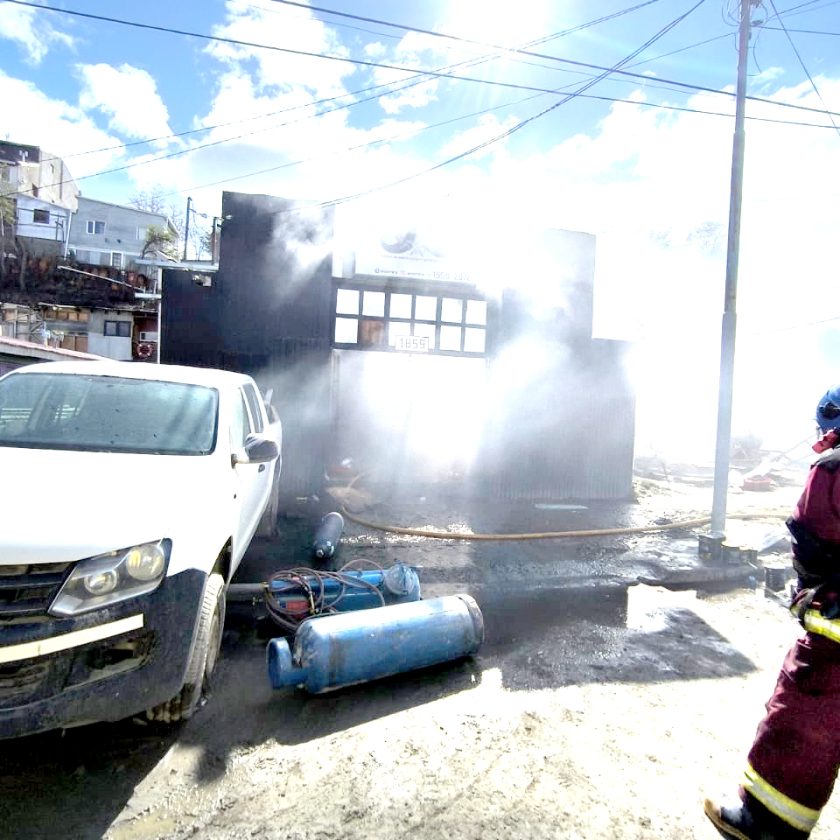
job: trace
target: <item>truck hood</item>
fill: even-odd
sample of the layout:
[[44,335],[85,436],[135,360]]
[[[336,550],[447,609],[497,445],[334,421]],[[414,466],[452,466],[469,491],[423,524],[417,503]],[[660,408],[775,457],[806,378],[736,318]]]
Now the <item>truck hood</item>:
[[32,564],[73,562],[90,556],[164,538],[173,539],[173,548],[181,535],[207,532],[208,523],[217,522],[231,506],[223,507],[222,501],[235,492],[232,477],[221,467],[218,456],[173,456],[86,452],[0,447],[0,564]]

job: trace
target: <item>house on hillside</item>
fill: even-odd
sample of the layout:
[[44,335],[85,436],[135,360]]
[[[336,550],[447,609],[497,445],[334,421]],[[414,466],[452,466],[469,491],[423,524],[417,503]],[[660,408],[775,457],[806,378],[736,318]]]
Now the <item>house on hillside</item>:
[[[66,165],[62,159],[37,147],[2,141],[0,145],[0,196],[3,200],[1,242],[5,250],[23,252],[32,256],[59,256],[65,254],[71,225],[71,218],[77,207],[79,191]],[[11,241],[16,241],[16,247],[8,246]]]
[[158,242],[150,242],[150,232],[162,232],[170,237],[173,242],[177,242],[178,233],[171,221],[166,215],[80,196],[78,202],[78,209],[73,219],[69,239],[69,256],[74,257],[76,262],[93,266],[108,266],[115,269],[130,271],[137,269],[136,260],[143,258],[161,259],[165,257]]

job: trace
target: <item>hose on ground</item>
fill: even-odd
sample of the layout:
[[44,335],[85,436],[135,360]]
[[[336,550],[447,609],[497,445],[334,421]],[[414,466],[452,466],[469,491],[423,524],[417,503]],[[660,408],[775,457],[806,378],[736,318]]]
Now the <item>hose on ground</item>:
[[[371,529],[408,536],[453,540],[476,541],[519,541],[544,539],[579,538],[639,534],[670,530],[696,528],[711,522],[711,516],[666,523],[632,527],[524,533],[498,534],[481,534],[411,528],[373,522],[358,517],[342,506],[341,511],[346,518],[358,525]],[[728,518],[739,519],[757,519],[778,516],[779,512],[752,512],[750,513],[730,514]]]

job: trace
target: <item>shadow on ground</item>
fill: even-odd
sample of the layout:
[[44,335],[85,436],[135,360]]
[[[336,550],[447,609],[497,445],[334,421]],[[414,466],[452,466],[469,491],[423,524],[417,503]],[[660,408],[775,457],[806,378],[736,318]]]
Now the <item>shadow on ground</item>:
[[[637,610],[636,593],[647,588],[627,585],[637,569],[622,566],[627,545],[621,540],[553,540],[528,543],[470,543],[402,538],[350,526],[333,567],[361,557],[388,565],[396,559],[419,567],[427,596],[460,592],[472,594],[483,609],[487,641],[477,657],[315,697],[294,690],[274,691],[269,686],[264,662],[265,624],[257,622],[253,611],[231,609],[215,689],[206,708],[183,726],[166,734],[128,722],[99,725],[4,742],[0,789],[0,836],[23,840],[60,835],[86,840],[100,837],[126,807],[139,783],[157,766],[172,744],[197,750],[197,783],[220,779],[237,751],[271,741],[291,745],[307,743],[479,686],[486,671],[496,670],[508,690],[547,689],[583,683],[650,682],[728,677],[753,671],[754,665],[686,605]],[[314,565],[309,548],[323,506],[306,516],[283,520],[280,540],[256,542],[237,577],[237,582],[266,580],[277,569]],[[557,530],[596,525],[616,518],[606,509],[595,511],[554,511],[509,520],[504,527]],[[475,531],[495,521],[489,509],[469,523]],[[417,521],[399,524],[428,524],[434,517],[417,514]]]
[[126,805],[136,786],[158,763],[177,738],[177,730],[166,734],[126,721],[114,724],[98,724],[2,742],[2,774],[0,778],[0,837],[18,840],[63,837],[85,840],[100,838]]

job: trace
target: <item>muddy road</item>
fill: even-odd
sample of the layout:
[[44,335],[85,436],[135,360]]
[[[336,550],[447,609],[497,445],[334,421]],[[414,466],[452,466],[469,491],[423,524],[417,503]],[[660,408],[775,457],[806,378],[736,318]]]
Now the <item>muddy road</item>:
[[[484,599],[488,643],[476,659],[313,698],[294,691],[272,692],[265,676],[262,639],[251,630],[228,632],[216,690],[205,709],[176,732],[164,735],[139,724],[100,725],[3,743],[0,831],[7,838],[164,838],[210,837],[324,838],[425,837],[712,838],[698,807],[703,793],[721,791],[734,782],[785,647],[797,630],[778,605],[747,589],[707,597],[636,585],[628,589],[568,590],[538,598]],[[820,840],[840,836],[840,813],[832,802],[814,836]]]
[[[233,614],[224,638],[223,655],[212,698],[195,718],[170,733],[131,721],[51,733],[0,743],[0,837],[17,839],[65,837],[146,840],[153,838],[442,838],[714,838],[700,808],[703,795],[733,789],[782,657],[799,628],[786,612],[760,590],[720,584],[711,592],[681,585],[680,591],[634,582],[656,571],[685,573],[686,563],[675,560],[690,533],[623,542],[609,541],[584,548],[554,541],[516,551],[379,539],[362,532],[348,534],[346,559],[358,552],[426,564],[425,596],[470,591],[482,606],[488,638],[476,658],[316,697],[289,690],[271,691],[264,667],[265,626]],[[840,837],[840,809],[833,799],[813,836],[817,840]],[[267,563],[278,560],[271,546],[261,556]],[[580,586],[589,551],[591,577]],[[287,539],[306,543],[303,532]]]

